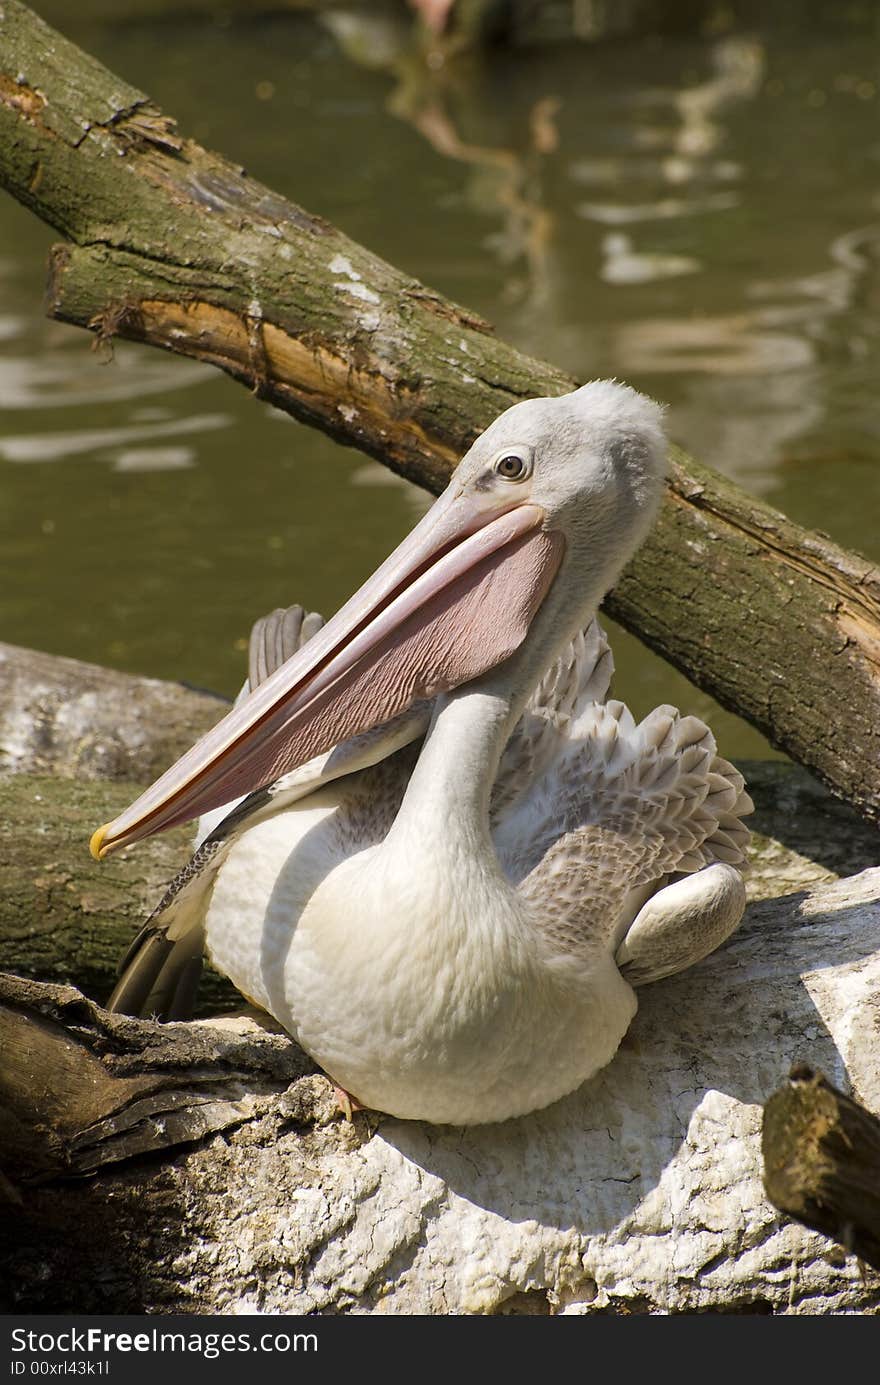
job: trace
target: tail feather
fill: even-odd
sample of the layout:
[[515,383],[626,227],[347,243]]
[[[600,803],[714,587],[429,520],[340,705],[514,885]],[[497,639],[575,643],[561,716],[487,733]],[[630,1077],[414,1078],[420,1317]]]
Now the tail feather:
[[172,882],[156,909],[135,937],[121,962],[119,979],[107,1003],[107,1008],[114,1012],[165,1020],[191,1018],[203,965],[205,941],[204,922],[209,894],[223,856],[210,841],[202,847]]
[[191,1018],[204,962],[204,937],[201,927],[174,942],[162,931],[148,925],[138,934],[122,966],[120,978],[107,1003],[107,1008],[114,1012],[164,1020],[183,1020]]

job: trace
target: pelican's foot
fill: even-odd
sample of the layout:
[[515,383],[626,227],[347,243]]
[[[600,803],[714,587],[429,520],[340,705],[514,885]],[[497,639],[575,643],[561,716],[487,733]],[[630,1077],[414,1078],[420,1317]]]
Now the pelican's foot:
[[337,1084],[333,1083],[333,1092],[340,1112],[348,1122],[352,1122],[354,1113],[365,1109],[354,1097]]
[[718,863],[706,867],[658,890],[642,907],[617,948],[615,959],[623,977],[633,986],[639,986],[679,972],[705,958],[732,934],[742,918],[746,900],[744,883],[740,872],[731,865]]

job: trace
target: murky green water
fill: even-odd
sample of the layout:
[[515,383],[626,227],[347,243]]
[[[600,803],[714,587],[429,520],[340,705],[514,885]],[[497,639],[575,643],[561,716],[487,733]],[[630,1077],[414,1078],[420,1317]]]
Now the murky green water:
[[[503,336],[583,377],[616,375],[668,402],[671,434],[685,446],[798,520],[880,559],[880,319],[880,42],[873,23],[857,17],[819,31],[751,30],[696,40],[640,40],[498,53],[428,71],[401,53],[402,30],[336,17],[334,33],[302,18],[230,23],[180,21],[92,26],[65,20],[66,32],[176,115],[182,128],[440,290],[489,317]],[[296,599],[326,612],[337,606],[410,526],[424,499],[377,465],[268,409],[226,378],[181,360],[122,345],[105,365],[82,333],[41,319],[43,264],[51,233],[4,196],[0,221],[0,638],[231,692],[241,679],[243,645],[254,616]],[[709,716],[728,755],[765,754],[762,739],[620,634],[617,691],[640,712],[663,700]]]

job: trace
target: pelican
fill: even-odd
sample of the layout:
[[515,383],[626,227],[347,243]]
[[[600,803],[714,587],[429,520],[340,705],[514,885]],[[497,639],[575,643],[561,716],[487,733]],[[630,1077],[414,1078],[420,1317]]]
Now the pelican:
[[739,818],[752,809],[741,775],[718,755],[706,725],[663,705],[637,724],[623,703],[607,699],[612,657],[595,617],[599,603],[650,528],[663,490],[666,448],[660,406],[622,384],[597,380],[561,397],[523,400],[498,417],[468,450],[443,494],[394,553],[326,625],[294,607],[257,623],[252,641],[249,682],[233,709],[129,808],[93,835],[96,857],[202,814],[201,843],[131,947],[110,1005],[126,1012],[177,1018],[187,1012],[204,951],[247,997],[272,1014],[355,1102],[398,1117],[464,1125],[503,1120],[541,1108],[572,1091],[611,1060],[637,1009],[634,987],[679,971],[706,956],[735,929],[744,909],[743,867],[749,834]]

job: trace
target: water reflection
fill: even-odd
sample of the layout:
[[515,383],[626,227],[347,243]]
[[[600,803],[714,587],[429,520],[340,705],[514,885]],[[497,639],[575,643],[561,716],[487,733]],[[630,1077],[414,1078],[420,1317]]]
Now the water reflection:
[[[604,226],[640,226],[640,238],[619,231],[602,236],[600,279],[613,286],[638,285],[700,272],[704,261],[692,254],[671,253],[652,244],[651,224],[731,211],[740,205],[741,195],[732,189],[703,190],[717,180],[728,184],[741,177],[742,165],[716,157],[727,136],[720,115],[732,103],[752,99],[760,88],[764,70],[764,50],[759,42],[738,37],[717,41],[708,51],[712,74],[708,79],[681,89],[663,87],[638,90],[623,95],[632,118],[628,125],[617,123],[607,135],[618,151],[601,162],[577,160],[569,171],[575,181],[590,181],[618,194],[613,200],[579,202],[575,208],[577,216]],[[617,348],[628,372],[640,367],[618,339]],[[630,328],[640,341],[649,324],[639,321]],[[648,120],[638,116],[643,107],[652,111]],[[667,357],[664,370],[675,369]]]
[[[414,47],[408,13],[377,7],[327,11],[319,26],[301,16],[216,26],[193,20],[68,31],[180,118],[181,126],[246,165],[257,177],[337,223],[388,259],[495,322],[501,335],[581,376],[617,375],[666,400],[675,439],[804,521],[879,557],[873,516],[880,501],[878,141],[874,114],[880,42],[870,27],[814,35],[770,22],[707,39],[626,40],[451,56]],[[103,366],[82,333],[40,320],[41,260],[50,236],[18,207],[0,204],[0,532],[0,616],[11,639],[234,689],[248,622],[265,609],[297,599],[325,612],[337,605],[399,539],[425,500],[384,470],[267,410],[215,372],[147,350],[121,349]],[[618,641],[619,692],[638,705],[661,701],[683,702],[721,727],[729,753],[760,753],[760,746],[627,641]],[[96,619],[93,593],[111,589],[123,562],[133,570],[130,583]]]
[[187,469],[195,465],[195,451],[188,447],[119,448],[113,459],[113,470],[117,472],[142,472],[173,471]]
[[[154,352],[121,355],[113,369],[98,370],[83,368],[82,353],[83,340],[65,331],[63,341],[39,341],[39,354],[0,354],[0,408],[5,410],[56,409],[74,406],[100,406],[116,401],[135,401],[147,396],[188,388],[210,377],[210,368],[196,363],[171,361]],[[32,329],[32,320],[19,316],[0,317],[0,343],[20,341],[26,345]]]
[[598,276],[605,282],[614,285],[629,285],[642,284],[695,272],[701,268],[700,261],[694,257],[651,251],[636,251],[631,236],[619,233],[604,236],[601,243],[602,261]]
[[[507,273],[504,300],[543,310],[550,299],[549,259],[556,222],[543,194],[542,163],[559,149],[557,118],[562,100],[552,93],[530,101],[526,113],[524,138],[517,144],[492,144],[467,136],[462,129],[470,112],[482,124],[479,97],[485,59],[472,52],[455,64],[455,40],[446,40],[442,46],[423,47],[417,30],[391,14],[330,10],[320,20],[351,61],[370,70],[386,71],[393,83],[385,103],[388,113],[410,126],[440,158],[468,166],[473,171],[461,195],[475,217],[497,219],[498,229],[481,238],[480,244],[494,254]],[[449,10],[447,3],[413,3],[434,39],[443,33]]]
[[665,197],[653,202],[629,205],[590,203],[581,203],[576,209],[577,213],[587,219],[607,225],[616,226],[690,216],[704,212],[729,210],[737,206],[740,200],[738,194],[721,192],[693,198]]
[[394,488],[401,496],[407,508],[411,512],[414,522],[427,512],[435,499],[431,494],[414,486],[379,462],[369,461],[358,467],[351,473],[349,484],[354,488],[379,489]]
[[[597,279],[615,288],[632,287],[698,273],[706,267],[699,255],[666,248],[651,225],[731,212],[741,205],[741,193],[732,186],[743,177],[743,163],[720,154],[729,137],[723,118],[728,108],[755,98],[762,88],[766,63],[764,44],[751,37],[726,37],[708,45],[701,56],[709,70],[704,80],[673,86],[640,83],[608,94],[605,119],[589,125],[590,154],[561,148],[560,113],[571,96],[554,90],[529,101],[517,141],[488,144],[462,132],[464,124],[497,124],[481,99],[489,79],[482,65],[471,56],[462,64],[450,66],[439,49],[431,49],[428,62],[407,26],[385,14],[332,11],[321,19],[351,60],[372,70],[385,70],[395,83],[386,100],[387,111],[410,125],[443,159],[467,165],[473,170],[461,194],[474,216],[495,216],[499,228],[481,240],[505,271],[499,298],[520,330],[536,311],[547,319],[546,336],[556,336],[558,360],[567,357],[566,303],[572,296],[564,249],[560,249],[558,215],[545,191],[552,163],[566,162],[570,181],[606,192],[605,199],[574,202],[575,216],[604,227],[639,227],[639,233],[608,229],[597,242]],[[799,339],[745,329],[742,312],[694,324],[680,318],[627,320],[602,343],[615,357],[608,373],[627,375],[697,371],[787,369],[811,361],[811,350]],[[601,156],[595,151],[604,143],[611,148]],[[737,472],[733,453],[724,459]],[[592,364],[583,374],[600,373]]]
[[182,434],[203,434],[228,425],[232,418],[226,414],[196,414],[191,416],[158,423],[108,429],[83,429],[72,432],[58,432],[0,437],[0,459],[17,463],[55,462],[79,455],[99,456],[105,452],[118,461],[120,453],[114,451],[120,444]]
[[[838,236],[829,247],[830,268],[806,275],[753,280],[744,285],[744,300],[753,305],[734,313],[683,321],[678,317],[645,319],[620,325],[614,333],[614,349],[632,374],[676,374],[690,380],[692,396],[675,410],[676,424],[696,453],[712,457],[715,464],[746,483],[755,493],[771,493],[778,485],[779,460],[789,445],[823,424],[828,409],[823,397],[823,365],[836,361],[851,369],[872,370],[880,332],[871,302],[880,249],[880,226],[873,224]],[[749,408],[730,410],[730,400],[736,396],[728,377],[742,377]],[[715,421],[725,409],[723,431],[719,434]]]

